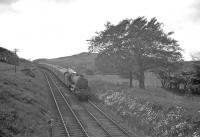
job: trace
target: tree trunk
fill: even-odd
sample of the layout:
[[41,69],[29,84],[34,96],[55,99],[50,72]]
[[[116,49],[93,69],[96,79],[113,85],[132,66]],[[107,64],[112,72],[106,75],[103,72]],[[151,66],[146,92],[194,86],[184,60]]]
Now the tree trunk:
[[131,76],[133,75],[132,72],[133,71],[130,71],[129,76],[130,84],[130,88],[132,88],[133,87],[132,82],[133,77]]
[[140,71],[139,78],[139,88],[144,89],[145,89],[145,86],[144,81],[145,83],[144,71]]

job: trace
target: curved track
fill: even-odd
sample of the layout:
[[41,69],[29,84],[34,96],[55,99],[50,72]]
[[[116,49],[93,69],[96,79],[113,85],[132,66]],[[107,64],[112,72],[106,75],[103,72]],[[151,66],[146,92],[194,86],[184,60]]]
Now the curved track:
[[64,84],[56,76],[51,74],[48,71],[48,76],[46,76],[47,81],[48,79],[48,84],[50,87],[52,94],[53,97],[55,101],[54,101],[57,107],[60,117],[61,120],[63,124],[62,125],[66,131],[64,132],[66,132],[64,136],[71,137],[124,137],[139,137],[135,134],[133,135],[128,132],[113,120],[104,113],[97,105],[90,101],[86,102],[79,102],[66,92],[67,90]]

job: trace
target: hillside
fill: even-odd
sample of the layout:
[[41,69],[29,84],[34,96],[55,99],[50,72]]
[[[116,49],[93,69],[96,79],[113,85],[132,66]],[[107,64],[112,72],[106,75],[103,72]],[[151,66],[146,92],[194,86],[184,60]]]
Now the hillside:
[[47,124],[48,119],[47,114],[48,110],[47,99],[46,99],[48,94],[43,76],[41,72],[39,71],[37,67],[30,63],[21,63],[20,66],[17,66],[17,72],[14,71],[14,67],[15,66],[0,62],[0,120],[0,137],[10,137],[39,136],[43,137],[48,135]]
[[18,56],[17,56],[11,51],[5,48],[1,47],[0,48],[0,62],[4,62],[10,64],[18,64]]
[[93,53],[90,53],[85,52],[75,55],[63,57],[51,59],[47,60],[51,62],[52,62],[52,63],[60,65],[64,67],[69,67],[74,69],[79,72],[84,72],[89,69],[90,70],[96,71],[94,70],[96,70],[94,62],[95,59],[97,54]]

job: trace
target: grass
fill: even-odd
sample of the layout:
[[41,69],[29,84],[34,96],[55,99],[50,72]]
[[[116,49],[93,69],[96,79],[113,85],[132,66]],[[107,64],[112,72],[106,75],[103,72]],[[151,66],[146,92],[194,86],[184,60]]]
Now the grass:
[[46,99],[47,97],[47,93],[44,80],[40,71],[32,64],[28,63],[24,63],[17,67],[17,72],[15,73],[13,65],[3,64],[5,63],[0,63],[0,128],[0,136],[7,136],[14,137],[23,136],[28,132],[32,137],[37,135],[42,137],[47,136],[47,121],[46,114],[48,110],[48,104]]
[[[115,84],[128,86],[129,84],[129,79],[121,78],[120,76],[116,75],[87,75],[87,77],[90,81],[93,80],[100,80],[111,83]],[[153,73],[149,72],[148,72],[146,73],[145,74],[145,83],[146,87],[161,87],[161,84],[159,80]],[[138,81],[133,79],[133,87],[138,87],[139,84]]]

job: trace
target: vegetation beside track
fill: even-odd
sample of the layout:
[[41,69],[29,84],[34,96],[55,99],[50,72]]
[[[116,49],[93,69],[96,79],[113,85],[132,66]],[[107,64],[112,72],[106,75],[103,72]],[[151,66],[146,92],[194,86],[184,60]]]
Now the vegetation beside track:
[[48,136],[48,129],[47,120],[49,120],[47,115],[48,107],[46,97],[47,99],[47,93],[45,85],[45,81],[43,80],[42,73],[32,64],[27,62],[25,63],[21,63],[21,65],[17,67],[17,72],[15,73],[13,65],[9,65],[4,63],[0,63],[0,69],[1,67],[0,74],[0,136],[5,137],[12,137],[33,136],[44,137]]
[[115,84],[111,80],[110,82],[100,79],[93,77],[94,78],[89,78],[90,83],[91,91],[96,94],[99,100],[100,100],[110,109],[118,114],[123,118],[125,123],[126,123],[134,129],[142,130],[147,136],[157,137],[164,136],[162,137],[175,136],[183,137],[187,136],[191,136],[200,137],[200,100],[199,102],[200,97],[191,96],[189,97],[176,95],[165,90],[161,88],[152,87],[145,90],[140,89],[136,88],[131,88],[131,89],[126,86]]

